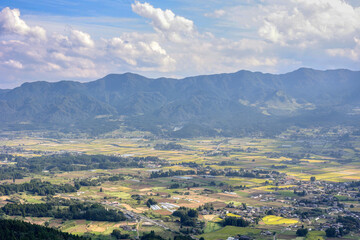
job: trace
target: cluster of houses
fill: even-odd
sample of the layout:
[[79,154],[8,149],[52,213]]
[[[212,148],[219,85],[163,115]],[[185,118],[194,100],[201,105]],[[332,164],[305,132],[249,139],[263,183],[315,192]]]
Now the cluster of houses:
[[[275,191],[264,192],[250,197],[261,202],[281,202],[285,205],[281,207],[261,206],[256,207],[248,206],[237,206],[230,204],[225,208],[211,211],[205,210],[200,211],[200,214],[206,215],[209,214],[218,214],[221,218],[225,218],[229,212],[238,215],[253,223],[255,219],[261,218],[268,214],[280,216],[286,218],[296,218],[301,220],[303,224],[310,226],[315,230],[324,231],[329,228],[333,228],[338,230],[344,226],[336,221],[338,216],[351,217],[360,220],[360,213],[352,210],[353,206],[358,206],[360,201],[360,183],[358,187],[348,182],[342,183],[331,183],[323,181],[303,182],[292,179],[282,179],[282,184],[287,184],[290,188],[281,188],[281,190],[288,190],[302,194],[290,196],[284,196]],[[312,209],[319,209],[319,214],[309,215],[301,215],[302,211],[308,211]],[[229,240],[241,239],[239,236],[229,238]],[[288,226],[288,229],[300,227],[299,226]],[[346,202],[340,201],[346,198]],[[273,233],[267,232],[270,236]]]

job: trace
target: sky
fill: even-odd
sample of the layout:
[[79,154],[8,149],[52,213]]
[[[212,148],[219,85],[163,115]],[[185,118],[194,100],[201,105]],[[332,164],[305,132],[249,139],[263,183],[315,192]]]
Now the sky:
[[145,1],[125,0],[39,0],[35,1],[23,0],[0,0],[0,88],[13,88],[25,82],[70,80],[87,81],[98,79],[110,73],[134,72],[149,77],[172,77],[179,78],[196,75],[233,72],[244,70],[278,73],[285,73],[304,67],[326,70],[343,68],[360,71],[360,0],[234,0],[230,1],[210,0],[149,0]]

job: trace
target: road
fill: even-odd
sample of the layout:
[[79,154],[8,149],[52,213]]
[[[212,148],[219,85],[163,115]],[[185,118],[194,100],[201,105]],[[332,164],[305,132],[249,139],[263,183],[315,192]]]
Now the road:
[[169,228],[165,225],[159,222],[153,220],[143,215],[130,211],[120,207],[121,206],[116,206],[109,204],[103,204],[120,210],[122,211],[122,212],[131,216],[137,219],[139,219],[145,222],[148,222],[153,223],[153,224],[163,228],[166,230],[173,231],[173,230]]

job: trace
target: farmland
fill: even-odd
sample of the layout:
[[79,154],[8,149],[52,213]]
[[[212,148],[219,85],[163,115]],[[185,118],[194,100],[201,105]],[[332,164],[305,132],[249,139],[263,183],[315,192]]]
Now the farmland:
[[263,222],[268,225],[289,225],[298,223],[298,220],[282,218],[282,217],[270,215],[268,215],[262,219]]
[[[142,132],[107,135],[94,139],[68,138],[52,139],[34,135],[30,136],[25,134],[15,137],[4,136],[0,139],[1,153],[1,168],[15,171],[18,164],[22,163],[24,176],[3,178],[0,185],[23,184],[35,179],[57,186],[72,185],[77,186],[76,192],[57,192],[50,196],[32,194],[28,191],[6,192],[0,198],[0,207],[10,204],[53,204],[66,213],[69,206],[82,203],[103,205],[107,210],[121,211],[127,216],[127,220],[118,222],[98,221],[67,217],[59,218],[54,215],[47,217],[32,216],[26,213],[21,216],[5,216],[52,227],[67,232],[95,238],[109,239],[113,230],[119,229],[130,237],[137,237],[152,231],[161,236],[189,235],[194,238],[221,239],[237,235],[245,235],[257,239],[272,239],[272,233],[276,233],[279,239],[295,239],[297,230],[302,227],[311,230],[306,239],[325,239],[325,229],[332,227],[347,227],[338,223],[337,217],[356,216],[359,206],[358,184],[350,188],[349,183],[360,181],[359,137],[347,129],[340,129],[349,135],[345,142],[342,135],[333,134],[333,128],[320,135],[318,129],[300,129],[287,131],[275,138],[250,137],[234,138],[161,139]],[[191,226],[184,225],[174,213],[178,209],[195,209],[198,213],[197,218]],[[76,160],[80,156],[87,161],[101,161],[84,164],[74,163],[68,171],[62,170],[61,162],[67,155]],[[248,226],[244,227],[222,225],[226,218],[243,219],[248,222]],[[350,231],[346,236],[356,240],[359,233]],[[159,149],[159,146],[182,146],[177,149]],[[151,198],[157,203],[149,207],[146,202]],[[40,169],[42,161],[46,161],[46,168]],[[131,163],[120,168],[118,164]],[[336,194],[330,190],[336,188]]]

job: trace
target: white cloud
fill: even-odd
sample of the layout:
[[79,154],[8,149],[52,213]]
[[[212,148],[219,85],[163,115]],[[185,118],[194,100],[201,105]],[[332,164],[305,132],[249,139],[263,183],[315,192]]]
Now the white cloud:
[[[236,38],[256,40],[260,42],[266,41],[266,44],[261,43],[258,50],[261,50],[264,57],[280,59],[275,67],[275,71],[285,71],[302,66],[325,69],[328,68],[347,68],[358,69],[359,63],[358,47],[354,45],[354,38],[359,38],[360,34],[360,5],[348,5],[347,1],[339,0],[263,0],[256,3],[235,2],[231,5],[221,7],[225,11],[217,18],[212,20],[217,27],[217,35],[236,39]],[[256,69],[264,70],[264,66],[260,66]],[[215,17],[214,15],[206,14],[210,17]],[[235,41],[230,41],[232,47]],[[258,59],[260,55],[255,55]]]
[[267,21],[264,21],[264,25],[263,27],[259,29],[259,35],[264,38],[273,42],[278,42],[282,41],[282,37],[279,31],[275,25]]
[[[172,61],[164,61],[172,63],[170,66],[176,65],[172,68],[168,67],[167,71],[171,71],[175,70],[176,73],[187,73],[187,75],[201,74],[221,72],[235,71],[241,68],[254,69],[257,67],[263,67],[267,69],[275,66],[274,62],[278,62],[277,57],[267,57],[261,56],[267,46],[266,42],[261,40],[246,38],[236,41],[215,37],[209,32],[199,33],[191,20],[175,15],[172,11],[155,8],[151,5],[147,3],[136,2],[132,6],[134,12],[146,18],[150,19],[156,34],[148,37],[156,40],[163,49],[165,49]],[[226,14],[224,10],[220,10],[213,12],[218,16]]]
[[355,46],[354,48],[340,48],[328,49],[327,52],[330,56],[334,56],[334,57],[338,56],[351,59],[351,60],[355,61],[359,61],[360,59],[360,39],[358,38],[354,38]]
[[2,62],[4,63],[2,64],[16,69],[22,69],[23,67],[22,63],[18,61],[11,59],[7,61]]
[[167,72],[174,68],[175,60],[170,57],[167,53],[160,45],[157,41],[151,40],[141,39],[136,35],[124,35],[125,40],[119,37],[111,39],[107,41],[107,53],[112,60],[113,61],[118,59],[120,64],[124,62],[134,67],[141,69],[149,69]]
[[[352,6],[340,0],[276,0],[278,1],[263,0],[258,4],[250,4],[251,0],[244,4],[215,10],[205,15],[221,27],[225,26],[223,32],[234,31],[236,37],[232,38],[224,34],[214,34],[198,30],[193,21],[178,15],[172,11],[153,7],[148,3],[136,2],[132,4],[132,11],[147,19],[153,28],[152,32],[120,32],[114,36],[98,39],[80,27],[65,26],[63,31],[56,27],[57,32],[51,31],[48,24],[47,31],[40,27],[32,25],[20,18],[20,10],[5,8],[0,12],[0,70],[8,79],[45,80],[67,78],[89,78],[94,79],[109,73],[130,71],[160,76],[183,76],[224,72],[232,72],[242,69],[271,72],[287,71],[304,65],[316,67],[312,63],[321,62],[322,68],[333,67],[335,63],[341,63],[340,57],[357,64],[360,60],[360,42],[356,36],[360,36],[360,9]],[[40,21],[35,21],[33,25],[42,25]],[[327,66],[328,59],[332,60]]]
[[20,17],[20,11],[17,9],[10,9],[9,7],[5,7],[0,13],[0,34],[15,34],[24,36],[28,36],[32,38],[34,38],[38,40],[45,40],[46,38],[46,31],[42,28],[38,26],[33,27],[29,27]]
[[70,36],[70,41],[76,46],[91,48],[95,45],[93,40],[92,40],[90,35],[81,31],[77,30],[72,30]]
[[261,8],[265,13],[263,21],[263,25],[259,30],[259,34],[262,38],[284,45],[293,45],[302,47],[306,47],[323,42],[340,42],[354,38],[354,34],[360,32],[360,8],[356,8],[342,0],[302,0],[280,1],[280,4],[273,4],[273,1],[266,0],[267,4]]
[[[264,41],[253,39],[243,39],[235,41],[215,37],[210,33],[199,33],[191,20],[175,15],[172,11],[155,8],[151,4],[135,2],[132,6],[134,12],[150,20],[154,30],[154,33],[142,33],[136,32],[124,33],[119,36],[107,39],[95,40],[86,32],[69,27],[62,33],[51,32],[42,42],[33,42],[27,41],[33,37],[26,33],[19,34],[21,38],[11,37],[14,32],[6,31],[4,39],[13,38],[9,40],[0,41],[0,46],[3,54],[0,58],[4,62],[12,60],[20,63],[26,67],[26,78],[32,77],[37,79],[46,78],[96,78],[111,72],[127,71],[146,72],[161,72],[167,75],[189,75],[230,71],[235,71],[241,68],[253,69],[257,67],[273,68],[279,60],[275,57],[262,56],[268,44]],[[20,13],[15,10],[8,9],[7,12],[15,13],[18,22],[27,29],[34,29],[20,18]],[[13,71],[7,74],[14,75]]]
[[182,38],[192,36],[195,32],[194,25],[193,21],[180,16],[176,16],[171,10],[163,10],[159,8],[155,8],[151,5],[147,3],[141,3],[136,1],[135,4],[132,4],[132,10],[136,13],[143,17],[150,19],[153,26],[155,30],[162,34],[170,40],[176,42],[180,42],[184,39]]
[[222,9],[218,9],[210,13],[205,13],[204,15],[207,17],[219,18],[225,15],[226,13],[226,11]]

